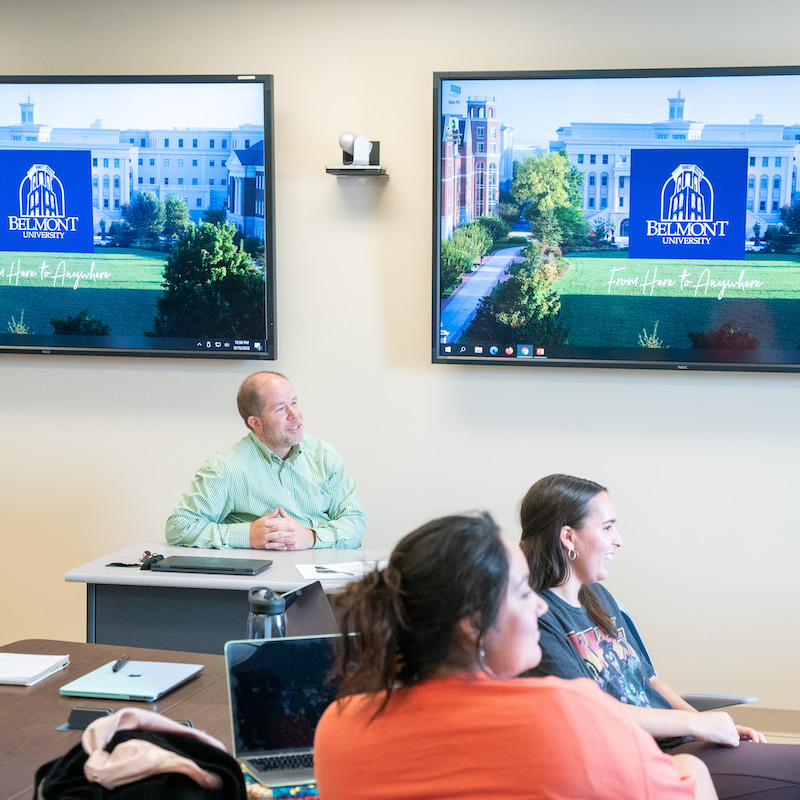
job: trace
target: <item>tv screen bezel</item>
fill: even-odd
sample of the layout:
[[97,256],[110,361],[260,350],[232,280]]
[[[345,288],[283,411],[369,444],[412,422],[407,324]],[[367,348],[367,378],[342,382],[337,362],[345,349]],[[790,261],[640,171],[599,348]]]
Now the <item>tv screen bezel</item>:
[[[95,337],[66,337],[52,334],[53,344],[9,343],[0,342],[0,354],[109,356],[126,357],[184,358],[222,360],[273,360],[277,359],[275,276],[275,186],[274,163],[274,80],[273,74],[244,72],[226,74],[88,75],[0,75],[0,84],[45,85],[85,84],[89,85],[140,84],[257,84],[263,88],[264,207],[265,267],[265,343],[263,349],[217,349],[217,342],[208,342],[209,346],[196,351],[174,347],[104,346],[95,340],[94,344],[88,340]],[[86,338],[86,343],[76,340]]]
[[[636,369],[695,371],[773,372],[800,373],[800,350],[797,362],[754,362],[707,360],[683,360],[663,361],[643,356],[638,358],[567,357],[501,357],[463,353],[443,353],[441,346],[440,321],[441,315],[440,278],[442,178],[441,173],[443,127],[442,86],[445,81],[525,80],[618,79],[762,76],[797,76],[800,82],[800,65],[783,66],[756,66],[607,69],[540,70],[459,70],[437,71],[433,73],[432,220],[432,364],[533,367]],[[568,125],[573,121],[565,118],[563,124]]]

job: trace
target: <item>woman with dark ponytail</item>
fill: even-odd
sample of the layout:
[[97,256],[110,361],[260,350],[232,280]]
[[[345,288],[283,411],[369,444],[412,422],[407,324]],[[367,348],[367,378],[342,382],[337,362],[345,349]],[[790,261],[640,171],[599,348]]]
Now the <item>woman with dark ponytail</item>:
[[589,681],[514,678],[539,663],[538,621],[548,606],[530,587],[528,569],[520,548],[504,540],[489,514],[477,514],[437,519],[406,536],[395,548],[386,567],[348,585],[338,601],[343,632],[354,630],[358,635],[343,637],[353,652],[343,652],[341,698],[326,710],[316,730],[315,768],[320,796],[326,800],[454,798],[473,800],[559,797],[592,800],[680,800],[717,798],[705,769],[698,760],[687,756],[671,758],[660,752],[650,736],[630,720],[620,706]]
[[531,586],[549,606],[539,622],[542,659],[527,675],[594,679],[606,693],[616,698],[634,721],[658,739],[663,750],[673,755],[684,753],[696,755],[706,764],[720,798],[787,800],[800,799],[800,749],[792,745],[768,744],[762,734],[750,728],[736,725],[728,713],[717,711],[699,713],[657,676],[635,625],[600,582],[607,577],[609,566],[622,541],[616,526],[616,509],[605,487],[592,481],[556,473],[534,483],[519,506],[522,531],[520,546],[528,561]]

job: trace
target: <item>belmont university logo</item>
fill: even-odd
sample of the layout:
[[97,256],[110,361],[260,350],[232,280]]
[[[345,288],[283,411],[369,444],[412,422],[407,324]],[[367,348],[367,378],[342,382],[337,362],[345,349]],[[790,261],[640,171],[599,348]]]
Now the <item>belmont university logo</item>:
[[714,221],[714,200],[713,187],[697,164],[681,164],[674,171],[671,177],[664,185],[662,192],[660,221],[647,220],[647,236],[662,236],[664,244],[707,244],[714,236],[724,236],[729,224],[729,220]]
[[93,252],[93,216],[92,207],[90,153],[86,151],[0,151],[0,212],[5,222],[0,229],[0,246],[5,250],[83,252]]
[[52,168],[45,164],[33,164],[19,186],[19,216],[8,218],[9,231],[20,231],[23,238],[46,239],[63,239],[66,233],[76,231],[79,218],[75,216],[69,217],[65,214],[65,194],[63,185]]
[[634,150],[631,154],[631,210],[629,258],[689,258],[744,259],[745,196],[746,184],[747,149],[706,150],[687,149],[683,150]]

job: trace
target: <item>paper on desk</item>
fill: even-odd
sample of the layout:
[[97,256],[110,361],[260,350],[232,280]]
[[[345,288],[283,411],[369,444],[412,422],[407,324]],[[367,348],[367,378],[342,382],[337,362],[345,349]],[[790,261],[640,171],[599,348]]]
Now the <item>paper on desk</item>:
[[349,580],[362,577],[377,566],[383,566],[382,562],[364,561],[356,561],[325,564],[297,564],[296,566],[302,577],[308,580],[318,580],[322,581],[329,580]]

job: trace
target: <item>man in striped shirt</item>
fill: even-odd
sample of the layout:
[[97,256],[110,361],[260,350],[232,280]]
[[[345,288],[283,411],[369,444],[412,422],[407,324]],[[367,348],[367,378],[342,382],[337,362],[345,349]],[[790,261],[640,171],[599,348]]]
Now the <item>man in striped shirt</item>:
[[338,453],[324,441],[304,433],[303,418],[295,392],[286,376],[273,372],[259,372],[248,377],[241,385],[237,398],[239,411],[250,432],[231,448],[210,458],[198,471],[192,484],[167,522],[165,534],[169,544],[209,548],[248,548],[282,550],[299,550],[311,548],[360,548],[366,526],[366,517],[361,508],[355,482],[346,471]]

